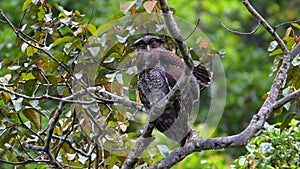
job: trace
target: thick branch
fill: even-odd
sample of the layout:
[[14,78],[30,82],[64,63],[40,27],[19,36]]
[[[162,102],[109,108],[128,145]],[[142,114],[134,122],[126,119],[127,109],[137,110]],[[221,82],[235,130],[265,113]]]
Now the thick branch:
[[[190,154],[197,151],[198,152],[204,150],[219,149],[231,147],[244,146],[248,140],[252,138],[255,133],[260,129],[261,129],[266,119],[258,115],[254,115],[248,127],[244,131],[239,134],[234,135],[225,137],[213,138],[202,138],[198,136],[195,137],[191,140],[183,147],[178,148],[172,152],[165,158],[161,161],[150,167],[147,169],[152,169],[169,168],[176,164]],[[298,90],[277,101],[269,108],[267,109],[267,113],[271,113],[278,108],[282,106],[288,102],[293,100],[300,96],[300,90]]]
[[151,137],[152,132],[154,128],[154,125],[150,123],[149,124],[149,119],[144,129],[142,134],[137,140],[133,149],[128,156],[123,164],[122,168],[120,169],[129,169],[133,168],[134,164],[138,161],[138,159],[146,148],[153,142],[154,138],[155,137]]
[[63,109],[64,103],[60,101],[56,111],[51,119],[49,123],[48,131],[46,135],[46,138],[43,150],[45,151],[48,156],[49,159],[54,166],[58,168],[64,168],[56,160],[53,156],[50,149],[50,145],[54,129],[58,121]]
[[272,107],[275,109],[277,109],[289,102],[295,99],[300,96],[300,89],[295,91],[294,92],[289,94],[286,96],[282,98],[277,101],[276,102]]
[[184,37],[176,22],[170,9],[168,5],[168,4],[167,0],[159,0],[160,4],[163,14],[164,12],[163,18],[164,16],[164,21],[170,34],[175,40],[178,47],[183,57],[184,61],[188,67],[188,68],[192,70],[194,65],[193,64],[188,47],[184,40]]

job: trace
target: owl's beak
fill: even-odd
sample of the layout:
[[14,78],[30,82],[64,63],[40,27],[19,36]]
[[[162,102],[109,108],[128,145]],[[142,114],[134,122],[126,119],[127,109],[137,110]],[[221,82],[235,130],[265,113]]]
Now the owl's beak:
[[148,44],[147,46],[147,51],[150,52],[151,50],[150,46]]

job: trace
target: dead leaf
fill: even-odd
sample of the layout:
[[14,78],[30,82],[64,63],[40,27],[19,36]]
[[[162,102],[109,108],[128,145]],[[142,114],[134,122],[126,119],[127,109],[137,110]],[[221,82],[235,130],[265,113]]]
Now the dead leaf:
[[144,7],[147,13],[152,13],[153,10],[156,5],[157,1],[155,0],[153,1],[148,1],[143,4]]
[[121,2],[120,5],[120,9],[125,15],[127,13],[136,2],[138,0],[134,0],[134,1]]

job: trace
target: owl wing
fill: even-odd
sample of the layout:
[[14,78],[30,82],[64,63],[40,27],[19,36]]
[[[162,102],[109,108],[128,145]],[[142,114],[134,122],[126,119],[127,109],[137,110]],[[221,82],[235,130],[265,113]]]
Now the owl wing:
[[[177,81],[183,71],[184,67],[184,63],[182,59],[174,53],[161,48],[153,51],[153,53],[156,57],[155,62],[159,63],[165,67],[168,74],[172,75],[175,80]],[[202,90],[210,85],[212,80],[212,72],[209,70],[204,66],[200,64],[193,68],[193,76],[197,79],[200,86],[200,90]]]
[[[175,141],[179,142],[183,145],[186,139],[189,132],[188,121],[188,115],[186,114],[185,107],[181,108],[182,104],[180,98],[175,98],[172,104],[167,106],[163,112],[155,117],[152,117],[151,121],[154,121],[154,125],[159,131],[163,133],[169,138]],[[164,71],[157,68],[151,69],[146,69],[140,72],[139,75],[138,89],[140,94],[141,101],[148,109],[157,101],[158,101],[167,94],[176,83],[176,81],[171,75]]]

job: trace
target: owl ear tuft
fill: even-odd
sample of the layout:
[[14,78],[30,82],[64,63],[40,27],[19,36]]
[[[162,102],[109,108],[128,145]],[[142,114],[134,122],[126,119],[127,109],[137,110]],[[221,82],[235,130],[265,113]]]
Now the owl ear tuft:
[[146,36],[148,37],[144,37],[148,39],[148,41],[150,41],[154,40],[162,44],[166,43],[166,41],[160,37],[156,36]]
[[157,36],[147,35],[135,41],[131,46],[132,48],[136,48],[140,45],[145,44],[149,44],[151,41],[156,40],[154,41],[158,42],[162,44],[163,44],[167,42],[163,39]]

